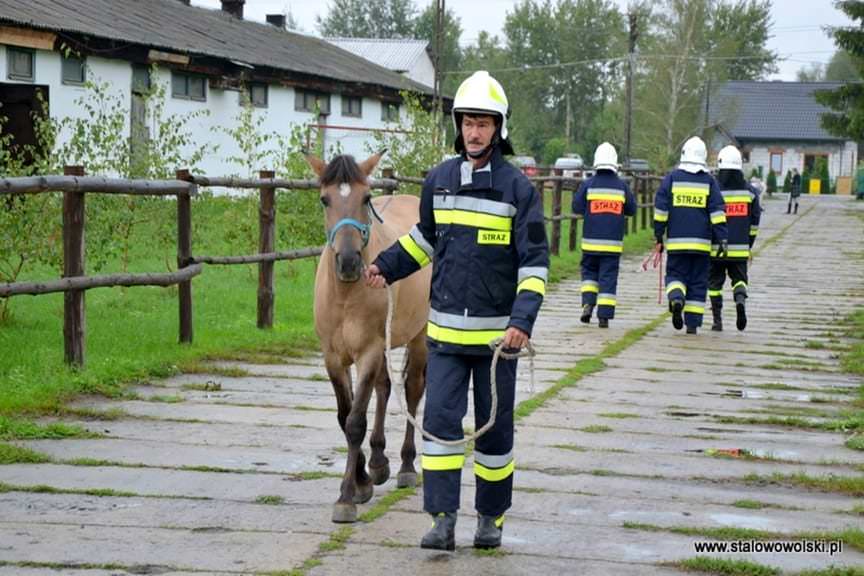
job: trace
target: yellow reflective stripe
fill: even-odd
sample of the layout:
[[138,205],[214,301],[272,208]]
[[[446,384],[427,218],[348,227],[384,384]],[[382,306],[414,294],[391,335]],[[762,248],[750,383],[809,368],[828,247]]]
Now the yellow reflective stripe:
[[708,293],[708,295],[711,296],[721,296],[722,294],[722,290],[710,290],[709,288]]
[[742,285],[745,289],[747,287],[747,283],[744,281],[739,281],[732,286],[733,290],[738,287]]
[[442,327],[428,321],[427,326],[427,335],[434,340],[445,343],[450,343],[460,345],[486,345],[495,338],[502,337],[505,331],[503,329],[493,330],[464,330]]
[[686,285],[678,281],[674,281],[668,284],[666,288],[666,293],[668,294],[672,291],[678,289],[686,294]]
[[667,243],[666,249],[670,252],[674,251],[693,250],[710,253],[711,249],[710,245],[693,243],[674,243],[676,244]]
[[597,305],[616,306],[616,299],[608,298],[598,298],[597,303]]
[[654,220],[657,222],[667,222],[668,220],[668,214],[662,214],[662,215],[655,212],[654,216]]
[[512,228],[512,218],[481,213],[459,210],[434,210],[434,216],[436,224],[455,224],[486,229],[508,231]]
[[581,288],[581,292],[589,292],[598,293],[599,291],[599,287],[595,285],[582,285]]
[[711,219],[711,223],[713,224],[726,223],[726,215],[724,214],[719,214],[721,215],[712,216]]
[[517,293],[526,290],[533,291],[542,295],[545,295],[545,283],[542,279],[534,277],[529,277],[524,280],[518,284],[517,289]]
[[752,201],[751,197],[747,196],[725,196],[723,200],[727,203],[751,203]]
[[709,196],[709,190],[705,188],[701,187],[692,187],[678,183],[674,183],[672,187],[672,191],[676,193],[681,193],[693,195],[705,196]]
[[495,519],[495,523],[496,527],[500,529],[503,525],[505,516],[503,514],[501,515]]
[[618,253],[623,253],[623,246],[608,245],[594,244],[583,242],[582,241],[581,246],[582,250],[601,252]]
[[751,251],[747,250],[729,250],[727,256],[729,258],[744,258],[749,257]]
[[422,267],[430,263],[429,258],[426,253],[416,242],[410,235],[405,235],[399,238],[399,243],[418,264]]
[[461,470],[464,464],[465,458],[465,454],[449,455],[429,455],[423,454],[421,458],[421,465],[423,470],[437,471],[452,470]]
[[586,196],[586,200],[602,200],[619,201],[623,202],[625,199],[623,192],[620,194],[589,192]]
[[501,468],[488,468],[475,461],[474,466],[474,471],[475,475],[484,480],[491,482],[495,482],[503,480],[507,478],[513,474],[515,465],[515,461],[511,460],[508,464]]
[[704,314],[704,310],[705,310],[704,306],[700,306],[691,304],[686,304],[684,307],[684,312],[694,313],[699,314]]

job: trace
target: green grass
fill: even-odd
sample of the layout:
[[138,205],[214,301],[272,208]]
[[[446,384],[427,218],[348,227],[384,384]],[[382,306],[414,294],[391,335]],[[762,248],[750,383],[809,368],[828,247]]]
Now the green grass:
[[590,449],[577,445],[573,444],[555,444],[550,447],[562,450],[565,450],[575,452],[586,452]]
[[779,576],[783,573],[779,569],[745,560],[737,560],[704,556],[700,556],[677,561],[660,564],[676,568],[686,572],[699,572],[719,576]]
[[142,399],[149,402],[166,403],[180,403],[185,402],[185,398],[179,395],[154,395]]
[[577,429],[580,431],[588,433],[608,433],[614,431],[611,427],[603,425],[590,425]]
[[742,478],[744,482],[749,484],[800,487],[816,491],[840,493],[855,497],[864,497],[864,476],[847,476],[829,475],[816,477],[804,473],[788,474],[775,473],[771,475],[751,474]]
[[618,419],[639,418],[640,416],[639,414],[618,412],[609,412],[607,413],[602,413],[596,414],[600,417]]
[[864,451],[864,434],[859,433],[853,436],[846,440],[845,445],[846,447],[851,449],[856,450]]
[[265,505],[279,505],[284,504],[285,499],[281,496],[275,495],[263,495],[255,498],[255,503]]
[[384,515],[393,506],[399,502],[415,494],[416,492],[415,488],[402,488],[390,491],[376,502],[372,507],[358,517],[360,521],[368,523],[373,522]]
[[29,421],[0,416],[0,440],[25,439],[53,439],[76,438],[96,438],[103,436],[99,433],[90,431],[80,426],[56,422],[42,425]]
[[51,461],[51,457],[47,455],[27,448],[5,443],[0,443],[0,465],[28,463],[45,463]]

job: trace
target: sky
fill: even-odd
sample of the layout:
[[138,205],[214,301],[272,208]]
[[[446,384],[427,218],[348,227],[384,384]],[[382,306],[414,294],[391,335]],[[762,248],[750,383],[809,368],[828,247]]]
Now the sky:
[[[849,19],[833,6],[833,0],[773,0],[772,13],[773,22],[772,33],[768,46],[784,59],[779,64],[779,72],[770,79],[794,80],[799,69],[814,62],[827,63],[835,49],[833,40],[825,34],[822,27],[850,24]],[[519,0],[448,0],[445,5],[460,18],[463,30],[462,45],[473,43],[481,31],[500,35],[507,14]],[[317,35],[316,15],[325,15],[330,2],[318,0],[246,0],[244,18],[264,22],[265,15],[291,12],[304,33]],[[219,8],[221,0],[193,0],[191,4],[211,8]],[[430,4],[431,0],[416,0],[417,7],[423,7]],[[615,0],[622,8],[626,8],[627,0]]]

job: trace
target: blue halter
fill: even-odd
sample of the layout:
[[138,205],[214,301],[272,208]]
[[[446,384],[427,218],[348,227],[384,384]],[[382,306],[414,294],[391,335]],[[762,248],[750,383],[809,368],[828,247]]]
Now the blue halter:
[[327,233],[329,245],[333,246],[336,234],[341,227],[348,226],[352,227],[358,230],[362,239],[364,248],[368,244],[370,235],[370,224],[365,224],[353,218],[343,218],[334,225]]

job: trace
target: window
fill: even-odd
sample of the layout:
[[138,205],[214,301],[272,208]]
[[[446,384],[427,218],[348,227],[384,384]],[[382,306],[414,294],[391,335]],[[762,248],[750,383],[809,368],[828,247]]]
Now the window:
[[349,117],[353,117],[362,118],[362,97],[342,96],[342,116]]
[[386,122],[398,122],[400,118],[399,117],[399,106],[397,103],[389,102],[382,102],[382,114],[381,119]]
[[196,100],[199,101],[206,101],[206,94],[205,77],[181,72],[172,72],[172,96],[176,98]]
[[250,84],[248,94],[249,100],[254,107],[264,108],[268,107],[268,84],[253,83],[255,84]]
[[325,93],[316,92],[299,89],[295,91],[295,111],[316,112],[316,107],[320,114],[327,115],[330,113],[330,95]]
[[80,85],[85,83],[86,79],[86,68],[84,58],[72,57],[67,58],[62,58],[62,83],[67,84]]
[[770,170],[774,171],[775,175],[782,175],[782,153],[772,152],[770,155]]
[[7,75],[9,80],[29,81],[31,82],[35,80],[34,68],[35,52],[31,50],[7,47]]

